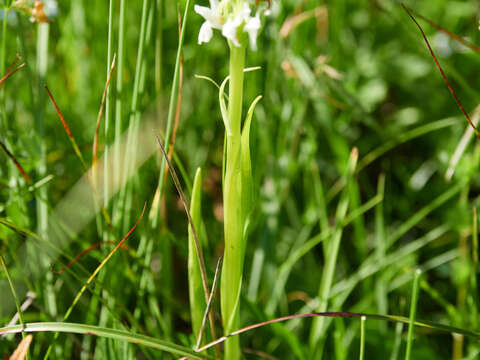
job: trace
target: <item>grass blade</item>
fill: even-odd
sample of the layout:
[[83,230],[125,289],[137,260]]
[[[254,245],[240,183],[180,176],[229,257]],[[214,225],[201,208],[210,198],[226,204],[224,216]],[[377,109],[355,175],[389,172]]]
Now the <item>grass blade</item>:
[[[322,274],[318,295],[320,300],[317,309],[320,312],[325,312],[328,306],[329,297],[334,278],[337,259],[343,232],[343,223],[348,209],[349,201],[348,186],[345,188],[337,208],[335,229],[327,247],[327,251],[324,255],[325,263]],[[314,320],[310,337],[310,345],[315,357],[322,356],[318,350],[319,342],[325,332],[324,319],[320,317]],[[345,176],[347,185],[351,180],[354,174],[358,158],[358,151],[355,147],[351,153]]]
[[410,360],[413,341],[413,333],[415,322],[419,290],[419,281],[421,274],[421,270],[417,269],[415,272],[414,277],[412,292],[410,312],[407,344],[405,360]]
[[104,206],[99,194],[95,183],[89,171],[86,163],[76,141],[57,104],[52,94],[47,85],[44,86],[52,102],[61,121],[67,135],[73,147],[75,152],[87,174],[88,180],[94,194],[94,196],[100,207],[103,215],[107,224],[112,228],[112,223],[109,215]]
[[[186,198],[184,195],[181,185],[175,170],[170,161],[164,147],[161,142],[160,138],[156,134],[156,138],[162,153],[167,165],[170,169],[170,173],[174,183],[179,195],[181,201],[183,205],[188,219],[189,225],[189,231],[191,228],[191,231],[197,255],[203,289],[206,304],[210,297],[210,291],[208,286],[207,279],[205,264],[202,250],[198,235],[197,229],[190,213]],[[216,338],[214,324],[214,320],[212,315],[210,314],[209,318],[210,322],[210,326],[213,338]]]
[[[190,309],[192,328],[195,338],[201,338],[200,332],[202,321],[204,311],[205,313],[206,303],[202,283],[202,279],[201,268],[199,262],[200,257],[197,251],[197,246],[195,237],[193,234],[192,226],[188,226],[188,279],[189,287]],[[193,223],[196,229],[200,229],[202,221],[201,204],[202,195],[201,197],[202,174],[201,169],[198,168],[195,176],[190,207],[190,211]],[[203,243],[205,242],[198,238],[199,245],[200,249]]]
[[[197,350],[199,351],[203,351],[215,345],[222,343],[231,337],[240,335],[249,331],[277,323],[295,319],[314,318],[322,317],[325,318],[360,318],[364,317],[367,319],[386,321],[397,323],[409,324],[411,323],[411,319],[403,316],[374,314],[350,312],[315,312],[313,313],[304,313],[285,316],[270,320],[258,323],[239,329],[208,344]],[[424,321],[414,320],[411,324],[417,326],[443,332],[460,334],[471,337],[478,340],[480,337],[480,332],[463,329],[429,321]],[[0,329],[0,334],[2,333],[2,329]]]
[[[96,180],[95,171],[97,163],[98,149],[98,140],[101,122],[102,117],[106,99],[112,74],[115,68],[116,58],[116,53],[113,58],[109,73],[106,82],[103,94],[99,111],[97,118],[95,134],[93,143],[92,158],[92,167],[93,179]],[[104,172],[107,174],[109,171]]]
[[[215,274],[212,286],[212,290],[206,306],[202,321],[200,332],[198,337],[197,342],[195,349],[199,349],[201,344],[202,336],[203,331],[205,327],[207,317],[209,317],[210,311],[218,285],[218,281],[220,274],[223,259],[221,256],[217,262],[215,273]],[[219,353],[217,353],[217,358],[220,358]]]
[[457,35],[428,19],[422,15],[416,12],[410,8],[408,8],[409,11],[417,17],[421,18],[423,20],[433,27],[449,36],[451,38],[457,41],[463,45],[469,48],[473,51],[477,53],[480,53],[480,48],[466,39],[462,38],[462,37]]
[[[77,294],[72,303],[66,312],[63,318],[65,322],[69,317],[75,306],[89,285],[93,281],[100,271],[104,266],[110,259],[114,254],[124,243],[130,236],[134,231],[142,218],[146,208],[146,204],[145,204],[138,220],[130,230],[115,247],[110,252],[98,266],[95,270],[90,276]],[[44,360],[48,359],[49,356],[52,349],[52,346],[58,337],[58,331],[54,337],[54,341],[50,344],[45,355]]]
[[360,351],[359,358],[360,360],[364,360],[365,356],[365,327],[366,317],[364,316],[361,317],[360,334]]
[[452,87],[448,79],[439,63],[435,54],[422,28],[416,20],[415,18],[406,6],[402,2],[401,5],[407,13],[419,29],[422,35],[432,57],[446,84],[448,88],[459,108],[464,115],[470,125],[474,131],[476,136],[480,139],[480,134],[477,129],[477,128],[464,108]]
[[[187,356],[194,359],[212,359],[207,355],[202,355],[190,349],[173,343],[143,335],[122,330],[112,329],[97,326],[81,324],[60,322],[42,322],[40,323],[29,323],[25,324],[24,331],[28,333],[37,332],[52,332],[89,335],[123,341],[152,348],[175,354],[182,356]],[[20,325],[0,328],[0,334],[21,333],[23,330]]]
[[20,172],[26,181],[27,183],[31,184],[32,182],[30,178],[18,161],[15,157],[8,149],[4,143],[0,141],[0,146],[2,149],[6,154],[14,163],[17,168]]
[[[0,256],[0,262],[3,269],[6,275],[15,303],[21,326],[24,327],[24,324],[22,312],[19,300],[12,281],[5,263],[3,258],[4,257]],[[22,331],[22,337],[25,338],[25,335]]]
[[[22,64],[18,66],[12,70],[9,70],[0,80],[0,85],[4,83],[8,78],[16,72],[24,67],[27,64],[23,63]],[[1,91],[1,87],[0,89]]]

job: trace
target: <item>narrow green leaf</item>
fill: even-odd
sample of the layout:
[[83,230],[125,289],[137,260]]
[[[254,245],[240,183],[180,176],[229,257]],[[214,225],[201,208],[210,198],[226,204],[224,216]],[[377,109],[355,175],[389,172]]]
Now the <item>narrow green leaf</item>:
[[261,100],[262,96],[258,96],[252,103],[247,113],[241,136],[241,162],[242,184],[242,207],[245,224],[244,233],[244,237],[246,238],[248,232],[249,218],[251,212],[253,208],[254,199],[253,188],[253,183],[251,162],[250,149],[250,133],[252,117],[257,103]]
[[19,333],[23,331],[28,333],[35,332],[55,332],[90,335],[122,341],[157,349],[182,356],[187,356],[194,359],[212,359],[207,355],[202,355],[188,348],[170,342],[131,332],[90,325],[72,323],[56,322],[42,322],[38,323],[30,323],[24,324],[24,328],[20,325],[11,326],[0,328],[0,334]]
[[[334,278],[337,260],[338,255],[343,232],[343,225],[349,204],[349,184],[353,179],[358,159],[358,151],[355,147],[351,153],[345,176],[346,186],[343,192],[336,211],[336,223],[334,231],[331,238],[326,245],[327,252],[324,254],[325,264],[323,269],[322,276],[318,293],[319,295],[319,304],[317,308],[317,312],[325,312],[328,307],[328,302]],[[321,357],[321,350],[319,350],[320,341],[323,337],[327,328],[324,318],[321,317],[314,320],[312,330],[310,336],[310,344],[313,354],[313,358],[317,358]]]
[[360,360],[364,360],[365,356],[365,322],[367,318],[364,316],[362,316],[361,319],[361,323],[360,342],[360,351],[359,358]]
[[419,280],[421,275],[421,271],[422,270],[418,269],[415,271],[413,283],[411,303],[410,312],[409,322],[408,335],[406,353],[405,360],[410,360],[411,356],[411,352],[413,340],[413,331],[415,324],[416,312],[418,300],[419,288]]
[[[206,306],[202,282],[201,271],[193,233],[191,226],[189,224],[188,233],[188,274],[190,305],[190,309],[193,333],[196,339],[198,337],[201,327],[203,316]],[[200,168],[198,168],[195,177],[192,194],[190,208],[190,212],[193,223],[196,229],[201,229],[202,225],[201,198],[202,173]],[[200,247],[204,243],[203,234],[199,231],[198,235]]]

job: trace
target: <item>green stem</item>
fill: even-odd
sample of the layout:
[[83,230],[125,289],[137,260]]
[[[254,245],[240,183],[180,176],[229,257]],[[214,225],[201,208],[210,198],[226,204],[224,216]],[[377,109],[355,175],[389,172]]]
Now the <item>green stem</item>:
[[155,86],[156,94],[157,98],[161,99],[162,85],[162,69],[163,64],[162,57],[163,35],[163,0],[156,0],[156,9],[157,13],[156,22],[156,27],[155,50]]
[[419,280],[421,275],[421,271],[422,270],[418,269],[415,271],[412,290],[412,294],[410,312],[410,318],[408,331],[407,344],[405,360],[410,360],[413,341],[413,332],[416,316],[417,304],[418,300],[419,288]]
[[[235,331],[239,326],[239,304],[242,279],[245,246],[243,210],[240,205],[242,203],[241,182],[241,127],[245,55],[245,48],[231,45],[228,120],[230,132],[227,136],[226,147],[227,145],[224,184],[224,230],[225,242],[224,259],[221,282],[221,307],[225,334]],[[240,347],[238,337],[228,339],[225,348],[225,359],[230,360],[240,359]]]
[[[45,93],[43,86],[45,81],[48,64],[49,23],[38,24],[37,43],[37,61],[38,87],[38,98],[35,124],[37,133],[42,140],[40,147],[40,158],[37,167],[38,178],[44,178],[47,173],[47,148],[46,143],[43,139],[45,138],[45,125],[44,102]],[[47,239],[48,235],[49,212],[47,204],[48,202],[48,186],[43,186],[39,189],[37,201],[37,219],[38,233],[42,238]],[[57,316],[57,309],[56,305],[55,292],[53,288],[53,272],[46,272],[46,279],[47,281],[44,290],[46,304],[45,305],[50,315],[54,318]],[[45,268],[49,267],[48,259],[40,256],[40,260]],[[52,341],[50,349],[55,345]],[[48,351],[46,357],[48,357],[49,353]]]
[[[2,31],[1,43],[0,58],[0,77],[3,77],[5,74],[6,50],[7,26],[7,21],[9,9],[8,7],[4,9],[4,13]],[[8,127],[7,120],[5,102],[5,91],[1,91],[0,94],[1,113],[3,126],[3,132],[6,137]]]
[[[319,303],[316,312],[326,312],[328,309],[330,294],[335,274],[336,267],[343,231],[343,224],[349,205],[349,201],[348,186],[355,171],[358,158],[358,151],[355,147],[351,153],[345,176],[347,184],[337,207],[336,216],[336,224],[332,237],[325,246],[325,262],[320,283],[319,294]],[[314,319],[312,325],[312,329],[310,333],[310,346],[312,350],[312,358],[317,359],[322,358],[322,354],[325,342],[325,335],[327,327],[327,323],[323,317]]]
[[365,358],[365,324],[366,318],[367,317],[363,316],[361,318],[361,323],[360,350],[359,358],[360,360],[364,360]]
[[[179,40],[173,77],[172,87],[170,95],[167,118],[166,130],[165,133],[164,144],[166,152],[168,153],[169,149],[173,126],[179,88],[180,69],[186,25],[187,24],[191,1],[187,0],[185,8]],[[162,196],[164,184],[164,176],[166,169],[166,160],[162,158],[161,162],[158,186],[157,191],[160,200]],[[159,219],[159,214],[157,210],[156,212],[151,214],[152,220],[152,229],[156,229],[158,227]]]
[[[109,180],[111,175],[109,165],[109,156],[110,130],[110,125],[112,113],[112,92],[109,85],[107,90],[107,94],[105,106],[105,140],[104,163],[104,186],[103,203],[106,209],[110,195]],[[108,79],[112,62],[113,32],[113,5],[114,1],[110,0],[109,5],[108,37],[107,50],[107,79]],[[108,241],[108,230],[105,230],[103,234],[104,241]],[[107,229],[106,225],[104,229]]]
[[[125,49],[125,31],[126,27],[125,24],[126,0],[121,0],[120,5],[118,37],[118,52],[117,71],[116,88],[115,111],[115,142],[119,142],[122,134],[123,98],[124,100],[123,87],[123,78]],[[114,175],[116,183],[121,183],[121,172],[123,159],[121,159],[120,147],[116,145],[114,167]],[[113,223],[118,224],[121,220],[120,201],[121,197],[115,201],[112,213]]]
[[133,89],[131,108],[126,141],[127,155],[123,161],[123,176],[125,177],[125,181],[121,190],[119,200],[121,205],[118,211],[121,211],[122,219],[124,227],[128,226],[129,219],[131,192],[129,195],[129,192],[133,191],[133,185],[129,182],[126,181],[128,177],[132,172],[132,168],[136,154],[134,147],[135,141],[136,131],[138,128],[139,116],[138,109],[141,71],[145,53],[145,36],[147,29],[148,12],[150,0],[143,0],[141,21],[138,46]]

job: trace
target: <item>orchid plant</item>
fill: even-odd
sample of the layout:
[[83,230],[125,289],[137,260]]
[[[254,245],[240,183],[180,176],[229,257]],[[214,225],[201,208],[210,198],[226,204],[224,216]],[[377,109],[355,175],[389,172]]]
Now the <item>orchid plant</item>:
[[[255,106],[262,96],[257,97],[253,102],[242,125],[242,111],[244,79],[246,50],[249,44],[252,50],[257,50],[257,38],[261,28],[261,20],[268,12],[269,5],[247,0],[210,0],[210,7],[195,5],[194,11],[205,19],[200,29],[198,39],[199,44],[208,43],[212,38],[215,30],[219,30],[227,40],[230,50],[230,61],[229,74],[220,87],[219,98],[221,112],[226,131],[223,178],[224,228],[225,248],[220,288],[221,296],[221,309],[225,335],[239,328],[239,308],[243,269],[249,221],[253,203],[253,192],[250,153],[250,126]],[[238,337],[232,337],[227,340],[225,348],[225,360],[239,360],[241,355]],[[225,86],[229,83],[228,106],[225,100]]]

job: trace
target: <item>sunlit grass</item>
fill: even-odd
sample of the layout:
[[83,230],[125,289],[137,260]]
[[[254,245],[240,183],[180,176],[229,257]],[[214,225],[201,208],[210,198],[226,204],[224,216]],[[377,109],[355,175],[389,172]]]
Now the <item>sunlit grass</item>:
[[[1,332],[0,353],[11,356],[26,333],[33,333],[29,358],[92,358],[109,359],[206,358],[270,356],[276,359],[352,358],[407,359],[434,358],[473,359],[480,354],[479,338],[478,255],[477,217],[480,152],[474,131],[456,105],[460,104],[474,126],[479,122],[477,83],[479,38],[475,1],[406,3],[423,30],[445,77],[440,74],[418,27],[396,1],[371,2],[259,1],[257,5],[272,12],[262,22],[254,52],[245,31],[244,47],[231,46],[216,28],[210,42],[198,45],[199,30],[206,20],[194,12],[194,5],[211,6],[209,1],[162,0],[79,2],[58,2],[58,13],[41,12],[41,2],[0,1],[0,246]],[[125,246],[121,240],[135,227]],[[105,90],[105,109],[98,116]],[[145,216],[135,224],[146,203]],[[53,106],[44,85],[51,91]]]

